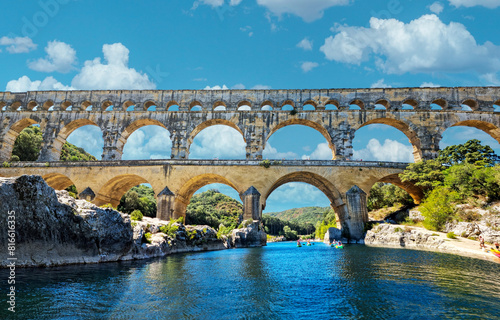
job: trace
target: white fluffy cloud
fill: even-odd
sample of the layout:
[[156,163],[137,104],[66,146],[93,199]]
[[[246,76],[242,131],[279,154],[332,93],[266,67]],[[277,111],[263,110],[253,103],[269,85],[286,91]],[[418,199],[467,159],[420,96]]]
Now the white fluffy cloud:
[[434,13],[439,14],[444,10],[444,6],[439,2],[435,2],[429,6],[430,11]]
[[371,87],[372,88],[391,88],[392,86],[385,83],[384,80],[385,79],[379,79],[379,80],[372,84]]
[[107,63],[101,63],[101,59],[97,58],[85,62],[79,74],[75,76],[72,82],[73,87],[84,90],[101,89],[113,90],[126,89],[156,89],[154,82],[150,81],[148,75],[137,71],[133,68],[128,68],[129,50],[123,44],[119,43],[113,44],[105,44],[103,47],[104,58]]
[[307,38],[305,38],[301,40],[296,46],[303,49],[307,51],[311,51],[313,48],[313,42]]
[[324,206],[329,204],[328,198],[320,190],[313,186],[305,183],[297,182],[292,182],[281,186],[273,191],[270,195],[266,201],[266,207],[268,207],[274,203],[292,204],[299,203],[303,206],[312,206],[310,205],[319,206]]
[[307,61],[308,62],[303,62],[301,65],[301,69],[302,69],[304,73],[310,72],[313,69],[319,66],[319,64],[315,62],[311,62]]
[[51,76],[46,78],[42,81],[38,80],[32,82],[29,77],[25,76],[21,76],[18,80],[12,80],[8,82],[6,87],[6,91],[17,92],[34,91],[57,90],[75,90],[72,87],[64,85]]
[[421,88],[430,87],[430,88],[435,87],[440,87],[440,85],[439,84],[435,84],[431,82],[423,82],[420,86]]
[[45,50],[47,54],[47,58],[41,58],[37,60],[28,63],[29,68],[36,71],[45,72],[52,72],[56,71],[58,72],[65,73],[69,72],[75,68],[76,58],[76,52],[70,45],[59,41],[55,40],[50,42],[49,42]]
[[491,9],[496,8],[500,6],[500,0],[449,0],[450,4],[455,6],[456,7],[465,6],[463,7],[483,6]]
[[67,141],[79,147],[83,148],[87,152],[93,155],[98,159],[101,159],[103,151],[104,142],[101,129],[96,126],[91,125],[87,125],[79,128],[74,131],[68,136]]
[[280,17],[284,14],[292,14],[301,17],[304,21],[309,22],[319,19],[323,16],[325,10],[331,7],[349,4],[350,0],[306,0],[308,1],[300,0],[257,0],[258,4],[267,8],[272,13]]
[[171,152],[172,144],[169,131],[157,126],[147,126],[137,130],[130,135],[124,147],[122,159],[127,160],[161,159],[171,159]]
[[190,152],[189,159],[210,159],[214,158],[225,159],[246,159],[246,144],[241,134],[236,130],[230,127],[223,125],[216,125],[207,128],[200,132],[195,138],[190,148]]
[[337,34],[326,39],[324,44],[320,49],[329,60],[359,65],[374,55],[377,67],[387,73],[402,74],[408,72],[421,72],[434,73],[439,71],[452,72],[463,72],[467,70],[473,70],[481,74],[489,72],[498,72],[500,68],[500,48],[489,42],[479,45],[463,24],[452,22],[445,25],[435,14],[423,16],[406,24],[395,19],[386,19],[370,18],[370,28],[360,27],[340,26],[336,27]]
[[[222,87],[218,85],[211,87],[210,86],[206,86],[203,90],[228,90],[229,88],[225,85],[222,86]],[[240,84],[238,84],[239,88],[241,88]]]
[[0,46],[7,46],[6,50],[10,53],[26,53],[36,49],[37,45],[33,43],[32,39],[28,37],[19,37],[11,38],[4,36],[0,38]]
[[397,141],[386,139],[382,145],[377,139],[370,139],[365,149],[359,150],[354,150],[354,158],[359,159],[371,161],[380,161],[403,162],[414,162],[413,153],[412,155],[413,149],[411,146],[407,146]]
[[[195,1],[193,8],[196,8],[200,3],[203,4],[208,5],[214,8],[224,5],[225,1],[226,0],[198,0],[200,1]],[[228,2],[230,6],[235,6],[239,5],[242,1],[243,0],[229,0],[229,2]]]
[[270,143],[268,142],[267,142],[264,150],[263,151],[263,158],[266,159],[290,159],[288,160],[300,159],[299,155],[295,153],[290,151],[286,152],[278,152],[277,148],[272,147]]
[[328,144],[328,143],[324,142],[326,143],[321,143],[317,145],[316,149],[309,155],[302,155],[302,159],[305,160],[332,160],[333,154],[333,153]]

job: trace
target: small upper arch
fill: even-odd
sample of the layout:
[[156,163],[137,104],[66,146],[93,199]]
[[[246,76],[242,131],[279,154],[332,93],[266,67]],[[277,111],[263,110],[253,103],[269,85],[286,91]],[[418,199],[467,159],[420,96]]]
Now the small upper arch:
[[134,111],[134,108],[136,104],[135,101],[131,100],[126,100],[122,105],[122,109],[125,111]]
[[469,108],[471,109],[469,110],[475,111],[479,109],[479,104],[477,100],[472,98],[467,98],[463,100],[462,99],[461,105],[466,106]]
[[201,111],[203,110],[203,106],[201,102],[197,100],[193,100],[189,105],[189,110],[192,111]]
[[222,101],[223,100],[218,100],[213,103],[213,111],[223,111],[227,110],[227,106],[226,102]]
[[312,100],[306,100],[302,105],[302,110],[307,111],[312,111],[317,110],[318,106],[318,103],[316,101]]
[[114,105],[112,101],[110,100],[104,100],[101,104],[101,111],[112,111],[113,105]]
[[351,106],[357,106],[361,110],[365,109],[365,104],[361,99],[357,98],[355,99],[353,99],[349,104],[349,109],[351,109],[355,110],[356,109]]
[[436,105],[438,106],[443,110],[448,109],[448,102],[447,100],[442,98],[437,98],[439,99],[436,99],[431,102],[431,107],[432,105]]
[[411,106],[414,110],[415,109],[419,106],[419,101],[413,98],[407,98],[402,102],[402,106],[401,106],[404,110],[405,105]]
[[389,110],[391,106],[390,101],[386,99],[377,99],[375,103],[375,109],[382,109]]
[[63,100],[65,101],[61,102],[60,106],[61,110],[69,110],[67,109],[73,106],[73,102],[69,100]]
[[265,100],[265,101],[261,103],[260,107],[262,111],[272,111],[274,109],[275,103],[273,101],[269,100]]
[[237,109],[240,111],[250,111],[252,110],[252,106],[253,104],[248,100],[241,100],[237,105]]

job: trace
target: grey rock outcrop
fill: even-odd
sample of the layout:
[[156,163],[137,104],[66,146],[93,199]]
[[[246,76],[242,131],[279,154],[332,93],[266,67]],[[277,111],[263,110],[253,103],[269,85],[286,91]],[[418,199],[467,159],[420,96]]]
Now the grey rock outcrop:
[[[0,238],[2,243],[7,243],[7,217],[8,211],[14,211],[16,223],[15,228],[15,249],[16,265],[21,266],[49,266],[61,264],[80,263],[87,263],[114,260],[130,251],[133,244],[133,235],[129,220],[116,211],[98,209],[83,213],[78,213],[78,207],[67,194],[59,193],[66,204],[59,202],[56,192],[46,184],[40,176],[23,176],[16,178],[0,178],[0,201],[1,207],[0,218]],[[6,251],[2,251],[1,265],[7,264]]]
[[[130,216],[108,208],[101,208],[84,200],[76,200],[66,191],[53,191],[40,176],[23,176],[15,178],[0,178],[0,239],[2,243],[8,243],[7,218],[9,212],[14,212],[16,224],[15,229],[15,251],[16,265],[25,267],[36,266],[51,266],[81,263],[91,263],[160,257],[173,253],[227,249],[233,247],[250,247],[266,245],[266,235],[260,228],[259,223],[252,223],[246,228],[235,230],[232,236],[219,239],[215,230],[208,226],[186,226],[180,223],[172,223],[154,218],[144,217],[142,221],[131,221]],[[8,251],[4,250],[0,254],[0,268],[8,265]]]
[[411,229],[406,229],[402,226],[389,224],[381,224],[368,231],[365,238],[365,244],[370,245],[375,245],[399,247],[404,247],[436,249],[444,244],[444,240],[432,235],[435,233],[419,230]]
[[324,239],[323,241],[326,243],[331,243],[335,240],[342,240],[342,235],[341,230],[340,230],[337,228],[329,228],[325,234]]
[[247,227],[239,229],[232,230],[231,241],[231,245],[236,248],[250,247],[267,246],[267,236],[265,232],[261,229],[258,221],[254,221],[254,222],[248,225]]

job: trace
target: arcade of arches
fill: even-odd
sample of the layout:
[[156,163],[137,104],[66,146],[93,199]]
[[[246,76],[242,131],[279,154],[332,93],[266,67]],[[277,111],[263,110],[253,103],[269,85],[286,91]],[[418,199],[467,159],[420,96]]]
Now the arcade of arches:
[[[358,238],[366,218],[366,194],[374,183],[381,181],[393,183],[408,191],[417,202],[422,195],[419,189],[401,182],[397,177],[406,164],[393,163],[349,161],[353,157],[352,143],[356,130],[371,124],[384,124],[400,130],[412,144],[415,161],[436,157],[444,130],[456,126],[475,127],[500,142],[500,117],[495,108],[500,102],[500,88],[434,88],[298,90],[237,90],[205,91],[100,91],[0,93],[0,162],[9,161],[17,135],[27,126],[38,123],[44,136],[38,163],[14,164],[9,168],[0,168],[0,176],[13,176],[23,174],[40,174],[54,188],[63,188],[74,183],[79,191],[90,190],[87,194],[98,205],[108,203],[116,205],[123,193],[133,186],[148,182],[158,196],[158,217],[165,219],[184,215],[186,206],[193,193],[205,184],[224,183],[238,191],[243,201],[246,216],[258,219],[270,193],[281,185],[290,182],[305,182],[315,186],[327,196],[338,215],[344,232],[353,238]],[[303,125],[318,131],[326,140],[332,151],[333,161],[288,161],[266,168],[259,165],[267,141],[275,131],[291,125]],[[233,161],[209,160],[189,160],[190,147],[200,131],[215,125],[229,126],[241,134],[245,145],[246,160]],[[124,147],[128,138],[138,129],[152,124],[168,131],[172,143],[171,160],[121,161]],[[63,143],[73,131],[87,125],[97,126],[102,132],[104,143],[102,161],[94,163],[58,163]]]

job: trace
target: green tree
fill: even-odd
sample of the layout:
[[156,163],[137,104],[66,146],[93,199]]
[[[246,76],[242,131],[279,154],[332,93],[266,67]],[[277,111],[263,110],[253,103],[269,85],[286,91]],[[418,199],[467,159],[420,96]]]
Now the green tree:
[[223,194],[216,190],[212,189],[196,195],[192,196],[186,211],[186,224],[201,225],[208,225],[214,228],[218,229],[221,224],[225,226],[226,229],[229,228],[233,229],[241,223],[243,214],[243,208],[241,203],[234,199]]
[[39,126],[30,126],[21,131],[14,144],[12,155],[18,157],[19,161],[36,161],[39,155],[43,138]]
[[424,192],[428,192],[437,187],[442,185],[445,177],[444,172],[445,168],[440,161],[436,160],[425,160],[419,162],[410,164],[403,173],[399,175],[399,176],[403,182],[411,182],[422,189]]
[[157,206],[157,202],[155,198],[154,191],[152,188],[144,185],[140,185],[130,189],[120,200],[120,204],[118,206],[118,210],[129,214],[135,210],[139,210],[145,216],[152,217],[156,217]]
[[455,208],[454,203],[459,199],[459,195],[455,192],[446,187],[438,187],[432,191],[420,206],[420,210],[425,219],[423,220],[424,227],[430,230],[441,231],[447,221],[451,221],[455,212]]
[[492,166],[499,162],[499,157],[495,153],[491,147],[482,145],[480,140],[472,139],[463,144],[449,146],[439,152],[438,161],[448,166],[462,163],[471,164],[478,166]]
[[407,205],[413,203],[413,200],[409,194],[404,190],[392,184],[380,183],[381,182],[374,184],[370,192],[370,194],[367,200],[367,206],[369,211],[370,211],[396,205],[396,204]]
[[[39,155],[43,138],[41,130],[38,126],[32,125],[22,130],[14,144],[11,161],[36,161]],[[62,147],[60,161],[96,161],[97,159],[92,155],[88,153],[82,148],[77,147],[67,142],[66,141]]]

